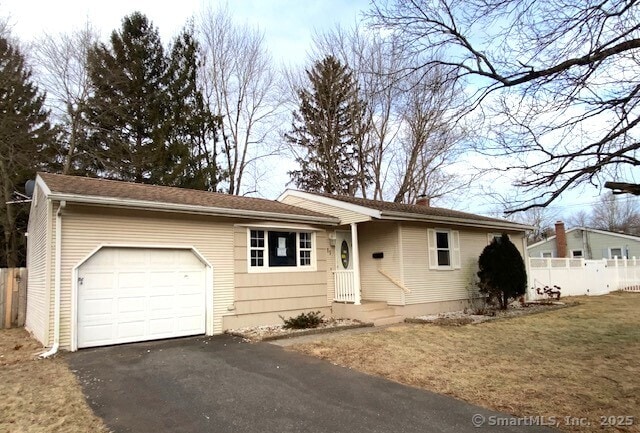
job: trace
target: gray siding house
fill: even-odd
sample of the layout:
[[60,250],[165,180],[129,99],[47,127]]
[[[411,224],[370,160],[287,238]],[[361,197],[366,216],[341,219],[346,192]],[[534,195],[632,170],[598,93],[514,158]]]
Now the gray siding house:
[[556,235],[527,247],[529,257],[560,257],[594,259],[633,258],[640,258],[640,237],[619,233],[581,227],[572,228],[565,231],[563,222],[557,222],[556,227]]

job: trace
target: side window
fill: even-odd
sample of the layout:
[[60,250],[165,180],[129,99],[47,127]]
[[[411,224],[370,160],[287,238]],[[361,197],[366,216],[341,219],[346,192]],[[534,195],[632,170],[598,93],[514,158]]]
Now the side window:
[[445,229],[427,229],[429,268],[446,270],[451,269],[460,269],[461,265],[460,252],[460,236],[458,231]]
[[438,266],[449,266],[451,265],[449,245],[449,232],[436,232],[436,240],[437,258],[437,262]]
[[552,252],[550,251],[543,251],[540,253],[540,257],[543,258],[552,258]]

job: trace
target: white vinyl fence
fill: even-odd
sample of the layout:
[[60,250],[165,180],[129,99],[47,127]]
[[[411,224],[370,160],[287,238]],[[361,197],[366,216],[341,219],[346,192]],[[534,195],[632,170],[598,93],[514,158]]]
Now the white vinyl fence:
[[559,286],[561,290],[561,296],[602,295],[618,290],[635,291],[640,292],[640,259],[635,258],[629,259],[593,260],[562,258],[529,258],[529,286],[528,295],[529,299],[543,299],[549,296],[537,294],[536,288]]

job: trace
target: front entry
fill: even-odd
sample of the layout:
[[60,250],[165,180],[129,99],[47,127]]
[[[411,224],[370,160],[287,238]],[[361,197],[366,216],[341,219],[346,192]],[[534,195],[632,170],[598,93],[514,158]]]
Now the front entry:
[[353,253],[351,231],[336,231],[336,235],[335,252],[336,262],[334,274],[335,291],[334,300],[338,302],[356,302],[356,288],[354,270],[354,260],[355,258]]
[[335,247],[336,264],[336,269],[341,271],[346,270],[352,270],[353,268],[352,242],[351,237],[351,231],[336,231],[336,243]]

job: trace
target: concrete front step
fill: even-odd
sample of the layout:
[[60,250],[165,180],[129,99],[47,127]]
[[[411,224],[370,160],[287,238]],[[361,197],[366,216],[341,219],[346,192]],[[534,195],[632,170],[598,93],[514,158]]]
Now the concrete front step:
[[332,310],[334,317],[355,319],[363,322],[372,323],[376,326],[402,322],[404,317],[396,314],[394,308],[390,306],[385,302],[377,301],[363,301],[361,305],[334,303]]

